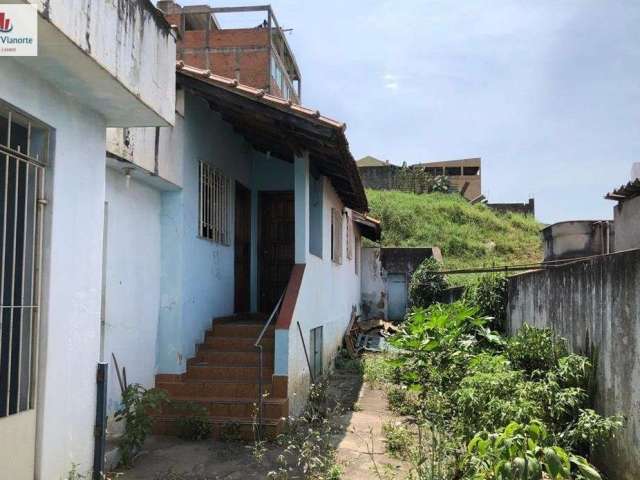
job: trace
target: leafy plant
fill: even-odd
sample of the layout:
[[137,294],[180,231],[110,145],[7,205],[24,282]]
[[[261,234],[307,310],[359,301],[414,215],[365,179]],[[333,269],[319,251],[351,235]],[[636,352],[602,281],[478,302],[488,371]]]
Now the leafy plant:
[[616,433],[622,429],[624,425],[624,418],[619,415],[608,417],[604,417],[590,409],[580,410],[579,417],[573,426],[566,432],[565,441],[576,451],[581,451],[589,454],[594,447],[603,446],[610,439],[615,437]]
[[505,328],[507,304],[507,293],[508,281],[504,275],[489,274],[481,276],[473,286],[467,289],[466,298],[468,302],[478,307],[478,311],[480,315],[492,318],[491,327],[496,330],[504,332]]
[[525,324],[517,334],[509,339],[506,350],[508,358],[511,360],[516,368],[524,370],[529,373],[533,373],[537,371],[542,372],[549,370],[557,366],[559,358],[567,355],[567,351],[565,342],[557,338],[552,330],[547,328],[543,329],[538,329]]
[[598,480],[602,478],[597,470],[584,458],[576,455],[571,455],[562,448],[554,445],[545,445],[547,438],[547,431],[542,423],[535,420],[527,424],[511,422],[501,432],[493,434],[486,431],[476,434],[467,446],[468,454],[465,461],[473,479],[520,480],[540,480],[544,478],[556,479],[575,479]]
[[202,440],[208,438],[212,432],[212,425],[209,419],[207,409],[202,405],[195,402],[173,402],[172,406],[174,411],[181,414],[177,419],[176,424],[178,437],[187,440]]
[[410,282],[408,294],[412,306],[427,307],[435,302],[440,300],[444,292],[448,287],[448,283],[445,276],[437,272],[441,269],[441,265],[435,258],[431,257],[423,261],[413,274]]
[[147,436],[152,430],[152,419],[149,413],[159,409],[167,400],[167,395],[165,391],[153,388],[147,389],[139,384],[132,384],[127,386],[122,395],[122,404],[115,414],[115,420],[118,422],[125,421],[124,432],[119,443],[121,458],[121,464],[125,467],[130,467],[137,452],[141,449]]

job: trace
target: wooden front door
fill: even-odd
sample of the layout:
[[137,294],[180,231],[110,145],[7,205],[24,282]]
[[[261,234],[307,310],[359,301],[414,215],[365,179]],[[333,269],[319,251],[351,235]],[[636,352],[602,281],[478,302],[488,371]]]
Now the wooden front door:
[[250,311],[250,256],[251,234],[251,195],[249,190],[236,181],[235,198],[235,226],[234,249],[235,296],[234,307],[236,313],[246,312]]
[[269,315],[286,288],[294,263],[294,192],[286,192],[262,192],[260,196],[260,226],[261,230],[260,245],[260,311]]

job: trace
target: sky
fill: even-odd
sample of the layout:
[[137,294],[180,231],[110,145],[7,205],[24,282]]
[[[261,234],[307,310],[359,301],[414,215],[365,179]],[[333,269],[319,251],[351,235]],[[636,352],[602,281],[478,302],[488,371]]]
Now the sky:
[[[491,202],[524,202],[533,195],[538,219],[546,224],[564,220],[612,218],[613,202],[602,199],[606,193],[628,181],[632,163],[640,160],[640,2],[633,0],[500,0],[482,1],[460,0],[322,0],[271,0],[281,27],[294,29],[287,36],[302,73],[302,103],[347,124],[347,134],[354,158],[370,155],[396,164],[482,157],[482,191]],[[252,5],[249,0],[227,0],[210,4],[214,6]],[[237,15],[220,17],[223,26],[233,26]],[[182,5],[207,3],[207,0],[178,0]]]

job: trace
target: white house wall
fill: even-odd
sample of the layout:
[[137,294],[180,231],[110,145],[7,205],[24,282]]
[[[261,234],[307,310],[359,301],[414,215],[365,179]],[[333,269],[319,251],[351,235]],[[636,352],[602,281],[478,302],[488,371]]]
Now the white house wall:
[[93,452],[96,392],[96,365],[99,359],[100,333],[102,243],[105,181],[104,155],[105,141],[105,123],[102,117],[75,103],[73,98],[62,94],[19,64],[4,57],[2,61],[2,81],[0,85],[0,98],[55,129],[51,152],[51,161],[47,173],[48,206],[45,211],[43,304],[40,337],[40,357],[36,467],[38,479],[58,479],[67,473],[73,461],[83,470],[90,469]]
[[[111,354],[115,354],[121,368],[126,367],[128,383],[138,383],[148,388],[154,386],[156,343],[160,301],[161,213],[161,192],[134,179],[127,184],[125,176],[118,170],[107,168],[106,183],[107,219],[106,225],[104,359],[112,365]],[[118,407],[121,400],[120,389],[115,372],[112,368],[108,381],[107,413],[110,417]]]
[[168,187],[181,188],[183,181],[182,147],[183,134],[182,127],[184,116],[184,90],[179,90],[176,95],[176,117],[174,127],[119,128],[107,128],[107,152],[118,159],[124,161],[121,168],[134,167],[141,176],[152,176],[163,182],[168,182]]
[[37,0],[37,4],[43,17],[50,22],[121,84],[146,105],[169,123],[173,124],[175,101],[175,38],[162,16],[148,0],[119,0],[115,1],[95,0]]
[[[288,331],[288,385],[290,412],[294,414],[300,413],[306,402],[310,377],[306,359],[297,325],[299,321],[304,337],[304,341],[309,354],[310,330],[319,326],[323,326],[323,367],[326,371],[330,366],[340,345],[349,322],[353,307],[359,308],[360,300],[360,275],[355,272],[355,241],[353,258],[348,259],[346,253],[347,218],[343,217],[342,243],[343,247],[342,264],[336,264],[331,259],[331,208],[343,211],[343,205],[329,181],[325,177],[323,189],[323,226],[322,259],[307,252],[305,269],[291,324]],[[276,349],[283,340],[276,338]],[[278,360],[278,352],[276,352],[276,363]]]
[[[185,371],[187,359],[195,355],[195,345],[203,340],[204,331],[211,326],[212,317],[233,314],[234,300],[234,254],[233,245],[223,245],[198,237],[198,173],[199,161],[204,161],[222,170],[226,176],[247,186],[251,184],[252,151],[242,137],[234,132],[230,125],[222,121],[218,114],[209,109],[208,104],[198,97],[187,95],[185,102],[184,136],[181,150],[177,154],[182,166],[183,188],[180,192],[168,192],[163,194],[161,223],[162,237],[162,274],[160,320],[157,349],[159,373],[181,373]],[[234,238],[234,223],[232,214],[230,238]],[[232,191],[230,209],[234,212],[234,196]]]

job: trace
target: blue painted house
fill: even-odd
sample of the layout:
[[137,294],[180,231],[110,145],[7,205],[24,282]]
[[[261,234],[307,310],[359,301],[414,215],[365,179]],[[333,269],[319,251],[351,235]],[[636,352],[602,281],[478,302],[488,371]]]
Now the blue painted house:
[[[110,146],[108,156],[104,349],[127,368],[128,381],[165,389],[173,399],[196,401],[205,405],[217,430],[236,423],[250,436],[255,406],[261,391],[267,395],[262,406],[263,422],[269,432],[277,432],[285,416],[301,412],[310,383],[329,370],[353,312],[359,312],[361,300],[361,237],[379,239],[380,225],[366,216],[367,200],[345,136],[345,125],[289,101],[179,62],[177,66],[176,124],[174,128],[109,130]],[[169,409],[157,418],[156,432],[171,433],[178,413]],[[112,374],[109,393],[111,413],[119,402],[119,386]]]

